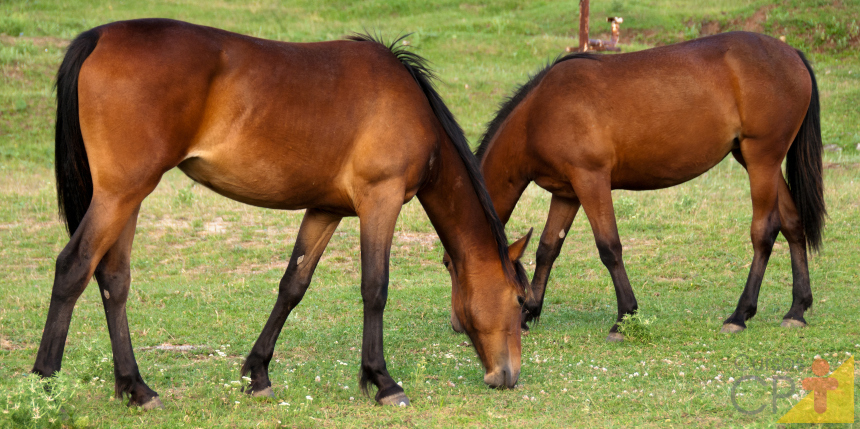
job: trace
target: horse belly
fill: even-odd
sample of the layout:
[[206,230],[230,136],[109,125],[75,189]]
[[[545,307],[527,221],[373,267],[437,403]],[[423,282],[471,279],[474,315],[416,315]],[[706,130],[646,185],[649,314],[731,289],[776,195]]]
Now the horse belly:
[[[220,194],[240,202],[260,207],[290,210],[303,209],[309,207],[325,207],[347,214],[353,214],[351,204],[338,187],[339,179],[332,168],[320,169],[310,172],[301,166],[301,162],[287,162],[275,163],[270,160],[281,158],[276,156],[272,157],[236,156],[219,156],[215,153],[192,153],[189,157],[177,166],[190,178]],[[286,158],[295,161],[297,157]]]
[[713,135],[713,136],[663,142],[656,142],[647,146],[646,150],[626,151],[619,158],[612,172],[612,189],[645,190],[667,188],[693,179],[705,173],[719,163],[733,149],[735,139],[729,135],[725,136]]

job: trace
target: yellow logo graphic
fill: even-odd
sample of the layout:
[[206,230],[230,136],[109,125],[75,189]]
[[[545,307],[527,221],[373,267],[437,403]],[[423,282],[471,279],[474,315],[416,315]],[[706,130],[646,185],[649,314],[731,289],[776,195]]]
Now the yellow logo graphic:
[[848,360],[841,365],[827,378],[830,367],[824,359],[816,359],[812,366],[813,373],[818,377],[809,377],[802,381],[803,389],[810,392],[777,422],[780,423],[854,423],[854,359],[852,355]]

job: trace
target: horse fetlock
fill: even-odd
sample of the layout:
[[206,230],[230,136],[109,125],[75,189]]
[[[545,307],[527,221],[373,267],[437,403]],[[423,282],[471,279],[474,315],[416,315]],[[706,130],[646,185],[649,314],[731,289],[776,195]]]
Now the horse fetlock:
[[526,323],[532,323],[537,324],[540,320],[540,315],[538,311],[538,314],[537,314],[529,312],[523,312],[523,323],[524,321],[523,327],[524,325],[527,329],[527,325],[524,324]]
[[757,313],[757,308],[756,306],[752,306],[745,312],[746,316],[745,315],[744,321],[752,319]]
[[522,310],[524,317],[526,321],[535,321],[539,320],[542,310],[543,301],[534,301],[530,298],[523,306]]

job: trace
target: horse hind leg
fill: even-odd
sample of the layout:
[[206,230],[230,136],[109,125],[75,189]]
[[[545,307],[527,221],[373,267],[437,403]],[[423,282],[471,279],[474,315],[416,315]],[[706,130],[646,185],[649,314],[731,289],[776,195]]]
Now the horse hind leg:
[[812,305],[813,299],[810,283],[807,259],[806,236],[796,207],[787,184],[783,178],[779,185],[779,208],[781,231],[788,243],[791,260],[793,282],[792,293],[793,297],[790,309],[783,319],[782,327],[806,327],[806,322],[803,316],[805,311]]
[[278,337],[289,314],[301,301],[308,287],[317,264],[323,252],[340,221],[341,217],[330,213],[314,209],[308,209],[305,214],[285,273],[280,282],[278,297],[269,318],[256,342],[252,348],[241,370],[243,376],[250,373],[251,382],[243,391],[254,396],[274,396],[268,374],[268,369]]
[[553,195],[551,201],[548,217],[536,253],[536,266],[531,285],[531,293],[524,305],[524,322],[539,321],[544,301],[546,289],[551,269],[560,252],[562,246],[573,221],[580,207],[579,199],[569,199]]
[[756,314],[760,288],[768,261],[777,235],[781,227],[778,205],[778,184],[781,179],[780,158],[772,156],[772,152],[766,152],[769,146],[764,142],[747,139],[742,142],[740,151],[736,150],[732,153],[747,170],[750,182],[753,211],[751,229],[751,240],[754,254],[746,284],[738,302],[736,309],[725,321],[721,333],[734,333],[742,331],[746,328],[745,322]]
[[115,396],[120,399],[124,395],[129,395],[129,405],[141,406],[146,410],[163,407],[157,393],[147,386],[141,376],[134,355],[130,338],[126,309],[126,303],[130,287],[130,256],[139,210],[139,205],[129,218],[116,243],[107,251],[95,270],[95,274],[100,290],[112,347],[115,381]]
[[145,194],[138,199],[113,196],[96,190],[88,210],[68,243],[58,257],[56,263],[56,270],[47,318],[36,360],[32,372],[47,377],[60,370],[69,326],[76,301],[83,292],[102,258],[114,245],[127,228],[131,217],[136,211]]

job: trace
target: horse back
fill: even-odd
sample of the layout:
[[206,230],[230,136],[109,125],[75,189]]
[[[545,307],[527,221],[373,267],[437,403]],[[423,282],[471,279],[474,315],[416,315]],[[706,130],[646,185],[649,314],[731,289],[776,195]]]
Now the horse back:
[[119,172],[166,170],[178,166],[193,179],[229,197],[255,205],[278,208],[324,206],[350,213],[355,204],[356,187],[397,177],[412,195],[426,172],[413,160],[430,157],[439,137],[438,124],[420,88],[393,54],[381,44],[344,41],[299,44],[265,40],[172,20],[155,19],[120,22],[97,28],[101,36],[97,46],[82,68],[80,77],[81,123],[88,155],[99,164],[93,167],[94,181],[102,173],[113,177]]
[[772,138],[781,144],[773,156],[784,156],[809,103],[810,87],[808,73],[796,52],[783,42],[759,34],[736,32],[627,54],[599,56],[597,60],[575,59],[560,62],[551,69],[532,94],[524,100],[519,119],[513,117],[508,121],[515,125],[519,120],[520,140],[531,145],[522,152],[534,154],[533,165],[537,176],[578,168],[604,171],[612,176],[612,188],[651,189],[673,186],[698,176],[714,166],[745,138]]

